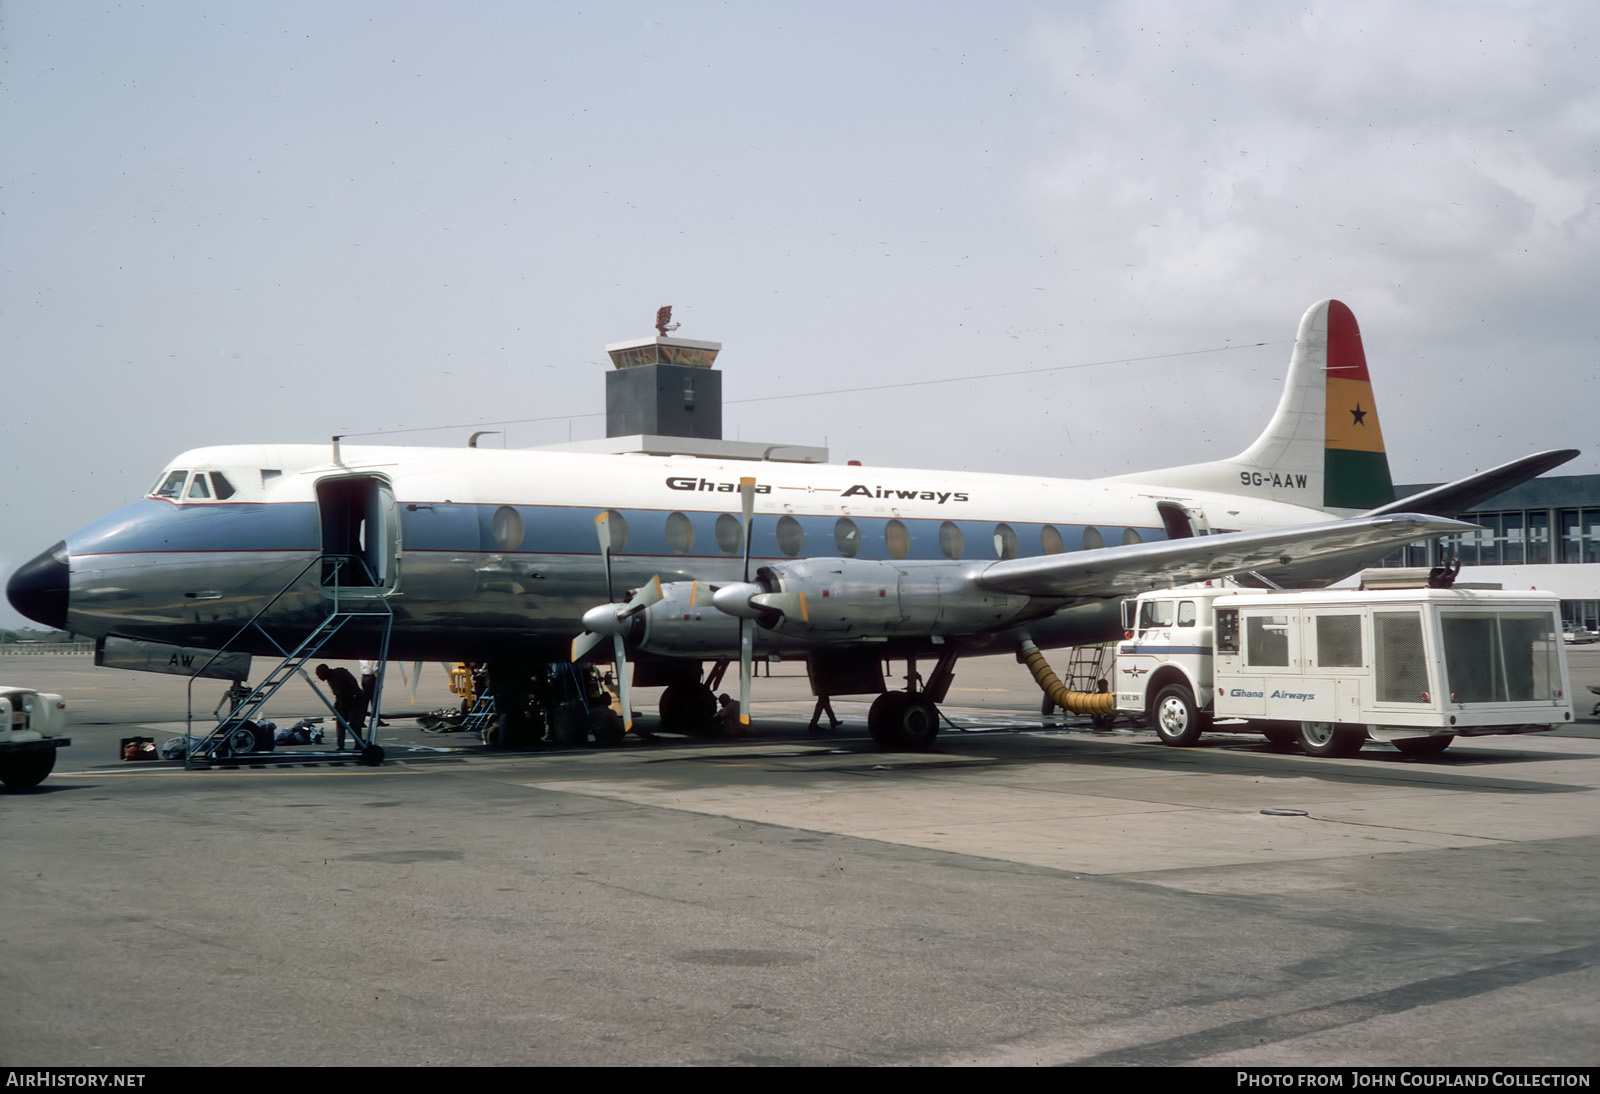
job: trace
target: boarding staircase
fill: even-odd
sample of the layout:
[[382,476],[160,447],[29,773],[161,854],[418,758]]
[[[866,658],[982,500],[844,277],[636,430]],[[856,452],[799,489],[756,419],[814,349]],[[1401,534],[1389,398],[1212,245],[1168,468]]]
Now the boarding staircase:
[[[272,743],[257,741],[258,714],[282,686],[299,674],[304,676],[335,719],[341,720],[335,705],[303,669],[346,625],[358,620],[378,620],[377,681],[364,732],[345,722],[345,728],[355,742],[360,762],[375,767],[384,755],[371,736],[381,705],[383,680],[394,616],[386,597],[374,594],[375,583],[364,559],[359,556],[319,555],[305,566],[205,663],[190,681],[190,727],[185,758],[187,767],[196,761],[220,761],[269,750]],[[209,730],[198,736],[193,728],[192,684],[214,660],[252,631],[262,636],[283,656],[258,684]],[[308,635],[289,649],[262,624],[263,617],[315,567],[321,573],[322,589],[328,597],[328,613]],[[350,758],[348,753],[295,750],[295,759]],[[353,574],[364,580],[348,580]]]

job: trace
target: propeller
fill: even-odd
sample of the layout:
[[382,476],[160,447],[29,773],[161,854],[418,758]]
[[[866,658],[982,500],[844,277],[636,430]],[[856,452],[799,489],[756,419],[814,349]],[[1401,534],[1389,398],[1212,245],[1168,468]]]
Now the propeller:
[[[658,575],[633,593],[626,602],[604,604],[586,611],[581,618],[585,631],[574,639],[571,648],[571,661],[576,662],[601,643],[608,635],[612,637],[619,696],[626,732],[632,728],[632,711],[625,650],[625,633],[634,617],[662,599],[663,594]],[[604,567],[608,602],[614,598],[611,561],[614,539],[609,512],[603,512],[594,519]]]

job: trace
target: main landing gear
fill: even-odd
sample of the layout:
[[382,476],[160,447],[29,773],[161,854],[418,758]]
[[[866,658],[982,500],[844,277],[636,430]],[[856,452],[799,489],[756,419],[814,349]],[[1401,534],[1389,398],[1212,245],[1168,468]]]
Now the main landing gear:
[[932,746],[938,733],[941,716],[936,703],[948,692],[957,655],[952,651],[942,655],[930,677],[924,683],[918,674],[915,659],[907,659],[906,690],[885,692],[873,702],[868,715],[868,730],[875,742],[883,749],[901,751],[925,751]]

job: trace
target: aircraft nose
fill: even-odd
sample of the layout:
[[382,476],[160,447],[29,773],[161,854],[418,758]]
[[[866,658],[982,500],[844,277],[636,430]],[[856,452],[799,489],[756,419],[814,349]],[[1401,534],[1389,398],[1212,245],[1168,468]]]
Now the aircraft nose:
[[8,600],[18,612],[32,620],[58,630],[66,629],[70,574],[66,544],[61,541],[19,568],[8,581],[6,589]]

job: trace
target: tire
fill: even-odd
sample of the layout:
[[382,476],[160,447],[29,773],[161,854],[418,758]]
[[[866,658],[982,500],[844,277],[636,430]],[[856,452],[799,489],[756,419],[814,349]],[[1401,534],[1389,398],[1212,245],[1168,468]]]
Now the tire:
[[550,715],[550,734],[556,744],[572,747],[584,746],[588,741],[588,714],[581,702],[569,701],[557,705]]
[[1275,747],[1282,748],[1293,747],[1299,740],[1299,731],[1297,726],[1283,723],[1274,723],[1263,727],[1261,731],[1268,743]]
[[1299,746],[1306,754],[1321,757],[1346,757],[1356,755],[1367,738],[1364,727],[1323,722],[1301,722],[1299,733]]
[[1430,736],[1395,740],[1391,743],[1403,754],[1410,756],[1430,756],[1443,752],[1455,740],[1454,735],[1435,735]]
[[381,746],[369,745],[360,752],[358,762],[361,766],[375,767],[380,766],[384,760],[385,754]]
[[675,683],[664,689],[657,706],[663,731],[691,735],[706,735],[712,732],[717,708],[716,696],[700,683]]
[[608,706],[602,707],[598,705],[591,709],[589,717],[589,730],[596,746],[606,748],[615,747],[622,742],[626,729],[624,719]]
[[873,703],[868,716],[869,731],[877,744],[884,749],[900,751],[924,751],[931,747],[937,736],[939,728],[939,712],[935,703],[921,694],[914,695],[898,691],[882,693]]
[[1203,715],[1197,709],[1193,695],[1186,684],[1171,684],[1159,692],[1151,709],[1151,721],[1159,740],[1170,747],[1190,747],[1198,742],[1205,728]]
[[883,692],[873,701],[868,714],[868,724],[869,732],[876,744],[885,749],[894,749],[897,738],[895,727],[900,715],[900,708],[908,697],[904,692]]
[[30,790],[43,781],[53,769],[56,759],[56,748],[18,752],[0,758],[0,782],[13,791]]

